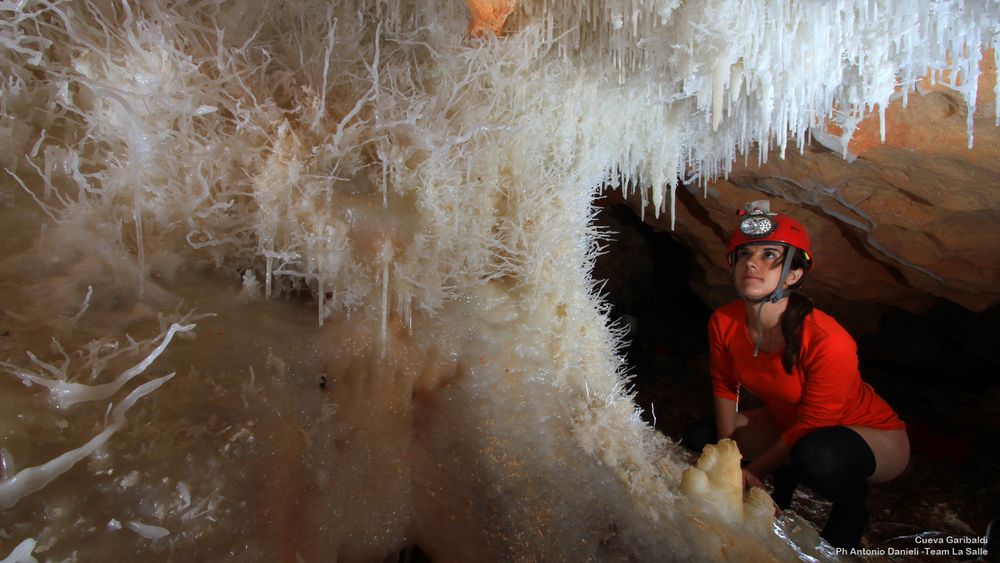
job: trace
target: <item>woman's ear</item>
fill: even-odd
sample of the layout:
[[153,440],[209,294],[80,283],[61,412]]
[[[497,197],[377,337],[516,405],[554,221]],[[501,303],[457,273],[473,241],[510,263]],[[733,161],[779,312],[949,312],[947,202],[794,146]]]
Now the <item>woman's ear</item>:
[[796,268],[789,271],[784,284],[785,288],[793,287],[794,286],[801,281],[804,275],[804,270],[800,268]]

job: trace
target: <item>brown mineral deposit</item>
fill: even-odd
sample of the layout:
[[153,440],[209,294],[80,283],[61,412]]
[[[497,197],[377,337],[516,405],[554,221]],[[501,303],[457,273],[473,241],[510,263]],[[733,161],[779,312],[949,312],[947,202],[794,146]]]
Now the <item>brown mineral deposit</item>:
[[516,0],[466,0],[471,14],[471,19],[468,29],[469,36],[482,37],[488,30],[497,36],[501,35],[502,29],[507,18],[516,6]]

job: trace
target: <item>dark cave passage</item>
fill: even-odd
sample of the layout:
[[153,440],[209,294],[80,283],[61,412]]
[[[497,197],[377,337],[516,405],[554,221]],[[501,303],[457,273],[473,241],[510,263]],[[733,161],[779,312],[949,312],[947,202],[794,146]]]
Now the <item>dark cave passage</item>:
[[[992,444],[1000,429],[1000,305],[976,314],[943,299],[920,315],[893,308],[885,309],[874,333],[857,335],[861,376],[885,398],[907,423],[912,449],[911,465],[899,479],[870,488],[869,506],[872,517],[866,537],[869,545],[887,547],[912,546],[914,536],[985,535],[992,522],[1000,522],[1000,451]],[[605,253],[596,262],[594,278],[605,281],[604,291],[614,317],[630,327],[625,355],[637,404],[642,408],[644,419],[675,441],[688,424],[712,413],[706,328],[711,309],[691,287],[704,278],[690,249],[670,233],[656,230],[641,221],[634,211],[614,196],[604,199],[597,223],[611,234]],[[820,526],[829,506],[821,499],[801,490],[796,512]],[[809,294],[807,282],[802,293]]]

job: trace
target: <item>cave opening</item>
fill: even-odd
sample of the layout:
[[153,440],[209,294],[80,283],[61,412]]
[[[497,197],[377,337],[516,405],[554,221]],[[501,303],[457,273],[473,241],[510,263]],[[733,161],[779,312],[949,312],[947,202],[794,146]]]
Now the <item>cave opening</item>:
[[679,438],[684,425],[711,412],[709,379],[686,377],[692,374],[707,374],[707,322],[712,310],[692,289],[690,282],[697,269],[692,250],[670,233],[658,230],[647,224],[615,194],[609,194],[597,203],[601,208],[597,222],[606,235],[605,250],[596,261],[593,278],[602,281],[602,292],[610,307],[612,317],[628,328],[622,353],[628,366],[628,376],[644,419],[675,440]]
[[[898,480],[871,488],[869,502],[873,518],[866,538],[873,546],[902,546],[916,535],[988,534],[1000,515],[1000,456],[990,442],[1000,428],[1000,388],[995,379],[1000,370],[1000,304],[975,313],[940,297],[926,312],[914,313],[892,306],[820,302],[816,306],[849,316],[851,307],[872,307],[861,315],[879,318],[870,331],[858,330],[849,317],[843,321],[857,340],[862,377],[894,407],[907,424],[912,450],[910,466]],[[619,195],[609,194],[598,200],[597,225],[605,232],[604,251],[595,264],[594,278],[599,280],[612,317],[628,329],[622,351],[632,392],[644,419],[673,440],[678,440],[688,424],[712,413],[706,324],[713,308],[693,289],[706,278],[691,249],[680,237],[647,224]],[[795,512],[821,527],[829,504],[807,491]],[[742,399],[741,409],[756,399]],[[809,295],[808,282],[802,292]]]

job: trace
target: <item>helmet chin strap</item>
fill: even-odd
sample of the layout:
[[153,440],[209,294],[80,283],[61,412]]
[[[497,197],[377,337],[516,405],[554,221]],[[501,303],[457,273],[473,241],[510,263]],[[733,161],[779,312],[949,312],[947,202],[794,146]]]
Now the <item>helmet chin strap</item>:
[[784,297],[785,290],[784,285],[788,275],[791,269],[791,265],[797,248],[790,246],[786,246],[786,253],[780,277],[776,288],[765,300],[770,303],[775,303]]
[[763,333],[761,322],[762,311],[765,303],[776,303],[782,299],[785,295],[785,282],[790,271],[792,262],[796,251],[796,247],[785,245],[786,250],[781,273],[776,288],[768,296],[758,299],[750,299],[741,295],[746,300],[757,305],[756,323],[757,333],[753,357],[757,357],[761,346]]

